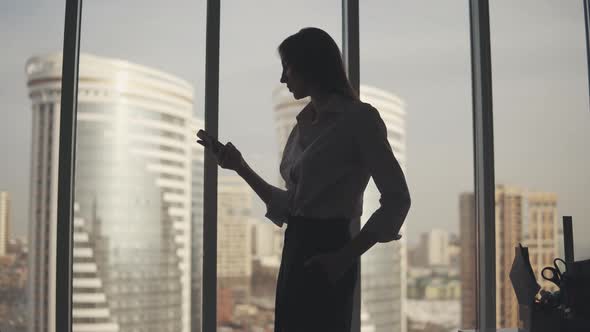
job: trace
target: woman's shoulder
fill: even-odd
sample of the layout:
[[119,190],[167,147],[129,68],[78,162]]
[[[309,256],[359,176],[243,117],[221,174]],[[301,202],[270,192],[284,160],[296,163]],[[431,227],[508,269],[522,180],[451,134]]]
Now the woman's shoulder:
[[358,100],[353,100],[349,102],[350,116],[353,121],[359,121],[364,122],[368,121],[370,122],[378,120],[381,117],[377,109],[369,103]]

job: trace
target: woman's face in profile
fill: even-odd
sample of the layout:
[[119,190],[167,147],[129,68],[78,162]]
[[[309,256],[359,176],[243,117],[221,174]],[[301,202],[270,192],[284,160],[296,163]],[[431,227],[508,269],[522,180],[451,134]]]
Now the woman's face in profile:
[[294,99],[300,99],[308,96],[307,90],[304,84],[301,76],[290,66],[282,59],[282,73],[280,81],[281,83],[285,83],[290,92],[293,93]]

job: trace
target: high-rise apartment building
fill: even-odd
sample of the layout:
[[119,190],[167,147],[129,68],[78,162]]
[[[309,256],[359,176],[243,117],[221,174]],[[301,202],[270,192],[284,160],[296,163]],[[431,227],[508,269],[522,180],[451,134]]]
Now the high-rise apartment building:
[[[405,237],[401,240],[376,245],[362,256],[361,282],[363,309],[367,313],[375,332],[406,332],[404,312],[406,285],[406,252]],[[379,112],[386,125],[388,138],[397,159],[405,173],[405,106],[402,100],[393,94],[377,88],[361,85],[360,90],[361,100],[374,106]],[[308,97],[297,101],[284,86],[280,86],[273,91],[274,117],[277,131],[280,150],[278,155],[282,157],[282,150],[290,133],[296,122],[296,116],[309,101]],[[365,192],[361,224],[363,225],[379,206],[379,200],[380,194],[371,179]]]

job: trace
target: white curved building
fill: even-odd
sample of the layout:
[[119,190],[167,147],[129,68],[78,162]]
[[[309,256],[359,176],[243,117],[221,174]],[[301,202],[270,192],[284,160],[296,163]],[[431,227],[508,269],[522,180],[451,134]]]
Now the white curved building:
[[[197,123],[192,117],[193,89],[190,84],[166,73],[124,61],[81,54],[79,68],[75,194],[79,217],[75,223],[74,242],[86,233],[93,239],[92,255],[96,265],[96,271],[89,265],[74,265],[94,270],[83,273],[96,273],[89,281],[74,273],[73,331],[127,331],[147,329],[162,331],[189,331],[191,306],[191,220],[199,217],[191,214],[191,193],[196,185],[191,183],[192,168],[203,163],[193,162],[193,155],[201,151],[194,146],[194,128]],[[60,54],[31,58],[26,65],[27,83],[33,111],[32,165],[31,169],[30,264],[31,271],[29,300],[32,332],[55,331],[55,261],[57,172],[62,59]],[[97,304],[88,303],[89,296],[81,297],[88,292],[97,294],[89,297],[102,303],[104,298],[109,307],[92,310]],[[74,245],[74,257],[80,257],[79,247]]]
[[[376,245],[362,256],[362,311],[366,311],[369,320],[375,332],[406,332],[406,326],[404,313],[406,286],[405,273],[406,269],[406,260],[405,237],[401,240]],[[370,104],[378,110],[387,127],[389,142],[399,163],[405,172],[406,157],[405,104],[400,98],[389,92],[375,87],[360,85],[360,100]],[[296,123],[296,116],[309,101],[309,97],[296,101],[285,85],[280,85],[272,92],[273,112],[278,137],[279,151],[279,161],[288,136]],[[380,195],[371,178],[364,195],[363,214],[361,220],[362,226],[379,206]],[[284,184],[283,180],[279,179],[280,183]]]

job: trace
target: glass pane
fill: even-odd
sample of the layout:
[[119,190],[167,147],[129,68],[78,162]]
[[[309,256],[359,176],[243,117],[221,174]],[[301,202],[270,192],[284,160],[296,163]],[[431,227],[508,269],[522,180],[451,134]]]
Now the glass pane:
[[73,257],[73,331],[200,331],[201,248],[202,240],[202,168],[203,152],[195,139],[197,129],[203,126],[202,113],[204,81],[205,1],[178,1],[167,3],[160,1],[87,2],[83,10],[78,99],[74,236]]
[[[368,323],[365,331],[388,332],[451,331],[461,327],[473,328],[475,303],[474,290],[475,252],[473,206],[473,154],[469,20],[467,3],[463,2],[440,2],[379,1],[360,4],[360,37],[361,99],[377,108],[388,129],[388,138],[395,155],[405,172],[412,197],[412,206],[402,231],[402,240],[376,245],[362,257],[362,312]],[[379,206],[379,192],[371,181],[365,194],[364,223]]]
[[[306,0],[287,4],[274,1],[264,1],[254,6],[246,2],[224,3],[221,8],[220,77],[220,140],[224,142],[231,141],[242,153],[245,159],[254,170],[269,183],[283,187],[279,174],[279,159],[288,136],[296,121],[295,117],[309,100],[305,99],[295,101],[280,79],[282,68],[277,48],[282,40],[304,27],[315,26],[324,29],[340,44],[341,38],[341,1],[321,2]],[[262,202],[241,178],[234,173],[220,169],[218,205],[218,278],[217,319],[218,331],[272,331],[274,326],[275,289],[282,251],[283,235],[286,225],[280,228],[264,217],[265,208]]]
[[0,152],[2,159],[0,166],[0,331],[34,332],[51,331],[54,327],[56,234],[55,230],[57,199],[57,169],[58,151],[56,143],[58,139],[59,94],[53,94],[53,88],[60,86],[61,63],[40,61],[46,55],[61,51],[63,47],[65,0],[52,1],[37,1],[1,2],[0,7],[0,39],[3,44],[0,65],[0,100],[2,107],[0,114]]
[[590,167],[590,158],[587,152],[590,139],[590,120],[583,7],[582,2],[570,2],[534,1],[519,2],[497,1],[490,2],[491,37],[493,77],[496,184],[496,290],[497,317],[497,327],[515,327],[519,325],[518,306],[509,275],[516,247],[519,242],[528,248],[532,266],[538,282],[546,290],[555,291],[557,286],[541,279],[540,272],[543,267],[552,266],[554,257],[563,257],[562,215],[573,216],[575,260],[590,259],[590,243],[587,239],[590,216],[587,201],[590,178],[587,172]]

